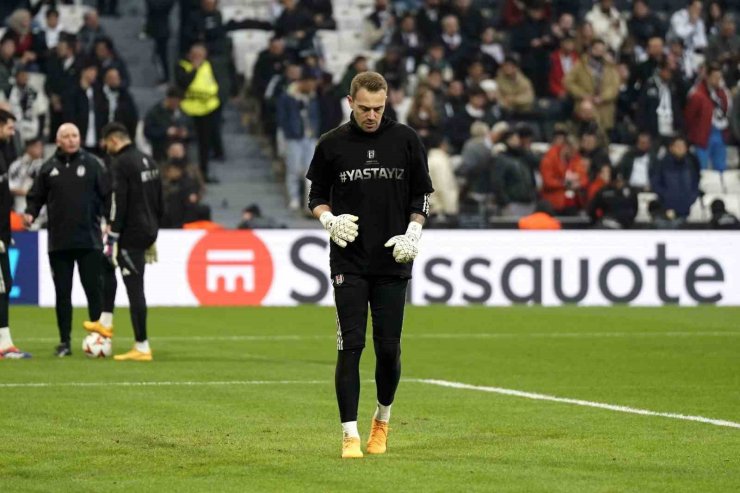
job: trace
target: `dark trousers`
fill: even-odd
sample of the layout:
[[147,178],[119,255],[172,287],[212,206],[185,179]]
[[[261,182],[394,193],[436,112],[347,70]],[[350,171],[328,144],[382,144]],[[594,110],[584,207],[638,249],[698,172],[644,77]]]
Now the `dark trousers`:
[[0,253],[0,328],[9,327],[9,298],[12,287],[12,280],[8,252]]
[[[131,320],[136,342],[144,342],[147,338],[147,307],[144,290],[145,250],[141,249],[120,249],[117,259],[122,275],[129,299]],[[107,260],[103,260],[103,290],[102,311],[113,313],[117,288],[116,271]]]
[[203,116],[197,116],[193,117],[193,121],[195,129],[197,143],[198,147],[199,167],[205,179],[209,176],[208,170],[210,149],[214,122],[214,116],[217,112],[213,112]]
[[392,405],[401,375],[400,344],[408,279],[389,276],[362,276],[346,274],[333,277],[332,281],[337,312],[337,341],[338,355],[335,376],[335,385],[341,422],[356,421],[360,390],[359,364],[365,341],[368,311],[369,305],[372,316],[373,338],[376,361],[375,375],[377,399],[380,404]]
[[71,336],[72,310],[72,291],[74,267],[76,262],[81,282],[87,298],[89,319],[93,321],[100,319],[101,307],[101,251],[94,249],[72,249],[48,252],[56,293],[56,311],[57,321],[61,342],[69,344]]
[[118,0],[97,0],[97,8],[101,16],[102,15],[118,15]]
[[170,77],[170,71],[169,52],[168,48],[169,42],[169,38],[161,38],[157,37],[159,38],[154,38],[155,48],[155,53],[158,59],[161,66],[162,72],[162,76],[164,81],[169,81]]
[[222,136],[223,121],[222,110],[222,106],[221,106],[212,113],[213,117],[211,124],[210,143],[211,147],[216,158],[223,159],[225,155]]

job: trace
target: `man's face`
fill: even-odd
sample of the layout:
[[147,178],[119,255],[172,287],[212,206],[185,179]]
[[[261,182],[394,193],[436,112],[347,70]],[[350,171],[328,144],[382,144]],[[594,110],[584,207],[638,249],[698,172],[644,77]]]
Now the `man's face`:
[[517,68],[515,64],[510,62],[505,62],[502,66],[501,68],[504,75],[508,77],[514,77],[516,73]]
[[570,14],[565,13],[561,15],[558,22],[559,27],[565,31],[573,30],[575,23],[574,17]]
[[91,66],[84,69],[82,73],[82,79],[89,85],[93,84],[97,77],[97,69],[95,66]]
[[348,96],[348,100],[355,119],[360,128],[369,133],[375,132],[379,127],[380,123],[385,107],[387,95],[386,91],[382,90],[375,92],[370,92],[364,88],[360,88],[355,95],[355,97]]
[[59,22],[59,16],[55,14],[51,15],[46,16],[46,22],[48,27],[53,29],[57,27]]
[[596,149],[597,145],[597,140],[595,135],[591,134],[584,134],[581,139],[581,146],[582,150],[586,152],[590,152]]
[[113,89],[119,89],[121,85],[121,79],[118,70],[114,69],[111,69],[106,72],[104,83],[109,87]]
[[657,37],[653,37],[648,40],[648,44],[647,49],[649,56],[653,58],[657,58],[661,56],[664,48],[664,44],[662,38]]
[[573,40],[569,38],[564,40],[561,44],[561,49],[564,53],[568,54],[573,52],[575,48],[575,44]]
[[736,30],[736,26],[734,21],[730,19],[725,19],[721,25],[721,33],[723,37],[729,38],[734,36]]
[[280,55],[284,53],[284,51],[285,45],[283,40],[281,39],[277,39],[270,42],[270,52],[275,55]]
[[693,1],[688,8],[689,13],[695,18],[697,18],[701,16],[702,6],[702,2],[698,1]]
[[4,124],[0,126],[0,140],[4,142],[10,140],[15,134],[15,121],[11,119]]
[[173,110],[179,108],[181,101],[181,99],[176,97],[168,97],[166,98],[165,99],[165,105],[168,109]]
[[470,96],[469,101],[470,105],[477,109],[484,109],[487,101],[487,98],[485,94],[477,94]]
[[85,18],[85,25],[93,29],[97,29],[99,25],[99,19],[98,15],[96,11],[92,11],[88,13],[88,14]]
[[167,150],[167,156],[170,160],[175,159],[181,159],[185,157],[185,150],[184,146],[180,143],[174,143],[169,146]]
[[71,154],[77,152],[80,148],[80,136],[79,131],[75,126],[67,124],[59,128],[56,141],[57,145],[64,153]]
[[596,43],[592,46],[591,50],[591,54],[593,58],[600,59],[604,57],[606,49],[605,45],[602,43]]
[[453,16],[448,16],[443,19],[443,29],[444,33],[451,36],[457,34],[459,30],[459,26],[457,18]]
[[21,87],[25,87],[27,85],[29,78],[28,72],[22,71],[21,71],[17,73],[16,78],[16,84]]
[[636,18],[643,18],[648,15],[649,10],[647,5],[643,1],[639,1],[634,3],[634,14]]
[[61,58],[67,58],[71,53],[71,49],[69,44],[65,41],[60,41],[57,45],[56,50],[57,56]]
[[95,44],[95,54],[97,58],[102,59],[106,59],[110,57],[110,52],[106,44],[102,42],[100,42]]
[[651,146],[651,137],[647,134],[639,134],[636,146],[639,151],[644,153],[649,151]]
[[38,141],[32,145],[28,146],[26,150],[27,154],[33,159],[41,159],[43,156],[43,143],[40,141]]
[[217,1],[215,0],[202,0],[201,3],[202,9],[206,12],[212,12],[216,10],[217,5]]
[[683,158],[687,153],[687,146],[685,141],[681,139],[676,139],[670,146],[670,151],[672,155],[679,159]]
[[191,63],[196,64],[196,65],[202,63],[206,58],[206,52],[205,47],[198,45],[192,47],[189,54]]
[[0,47],[0,55],[5,59],[10,59],[14,55],[15,51],[15,42],[10,39],[5,40]]
[[712,70],[707,76],[707,81],[709,85],[713,88],[717,89],[721,87],[722,83],[722,75],[721,71],[717,70]]

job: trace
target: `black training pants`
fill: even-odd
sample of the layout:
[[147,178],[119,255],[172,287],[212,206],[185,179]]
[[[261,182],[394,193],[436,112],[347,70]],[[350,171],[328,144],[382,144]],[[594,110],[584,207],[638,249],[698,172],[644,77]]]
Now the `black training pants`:
[[376,356],[376,369],[375,374],[377,397],[378,402],[384,405],[392,404],[401,374],[400,353],[400,343],[408,279],[392,276],[362,276],[346,274],[333,276],[332,281],[337,312],[337,340],[338,356],[335,377],[335,384],[341,422],[356,421],[360,390],[359,364],[362,351],[364,347],[369,306],[372,317],[374,347]]
[[199,166],[205,180],[209,177],[209,157],[211,146],[214,121],[214,116],[217,113],[215,112],[201,116],[192,116],[195,129],[196,137],[198,148]]
[[[144,290],[145,250],[141,249],[119,249],[117,260],[129,298],[131,320],[136,342],[142,342],[147,340],[147,307]],[[104,260],[103,273],[103,292],[102,311],[113,313],[117,288],[116,272],[107,260]]]
[[89,319],[93,321],[100,319],[101,307],[101,260],[102,252],[95,249],[72,249],[48,252],[56,293],[56,314],[61,343],[69,343],[71,335],[72,311],[72,291],[74,267],[76,262],[81,282],[87,298]]
[[12,287],[12,279],[8,254],[7,251],[4,253],[0,253],[0,328],[9,327],[9,298]]

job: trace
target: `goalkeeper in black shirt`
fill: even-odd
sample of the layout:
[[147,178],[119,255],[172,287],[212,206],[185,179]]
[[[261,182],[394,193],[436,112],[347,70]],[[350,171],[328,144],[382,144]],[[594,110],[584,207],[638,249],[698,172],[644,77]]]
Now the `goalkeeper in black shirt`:
[[151,361],[153,358],[147,335],[147,308],[144,290],[144,273],[146,264],[156,262],[156,241],[163,210],[162,188],[158,166],[152,158],[140,152],[133,144],[126,128],[121,123],[111,122],[102,129],[103,146],[111,157],[112,197],[109,215],[110,226],[105,236],[103,252],[108,265],[103,269],[103,303],[100,320],[84,322],[84,328],[91,332],[97,332],[107,337],[113,337],[112,325],[114,304],[117,287],[115,267],[120,267],[130,304],[131,319],[136,343],[131,351],[113,357],[117,361]]
[[348,100],[352,110],[350,121],[323,135],[317,145],[307,176],[312,181],[308,206],[331,236],[330,265],[337,315],[337,342],[338,354],[335,378],[336,391],[343,431],[342,458],[362,457],[356,421],[360,389],[359,363],[364,346],[369,304],[372,318],[376,368],[377,405],[367,446],[367,453],[376,454],[385,453],[391,405],[400,379],[400,343],[407,284],[428,210],[428,196],[433,192],[424,147],[414,130],[383,116],[388,88],[385,79],[376,72],[363,72],[353,79]]

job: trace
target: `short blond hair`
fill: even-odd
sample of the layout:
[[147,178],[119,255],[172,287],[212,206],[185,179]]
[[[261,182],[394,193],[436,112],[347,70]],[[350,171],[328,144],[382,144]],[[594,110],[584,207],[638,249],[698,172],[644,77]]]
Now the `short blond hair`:
[[365,72],[362,72],[356,75],[352,80],[350,90],[350,95],[353,99],[359,90],[364,88],[369,92],[388,91],[388,85],[384,77],[376,72],[369,71]]

